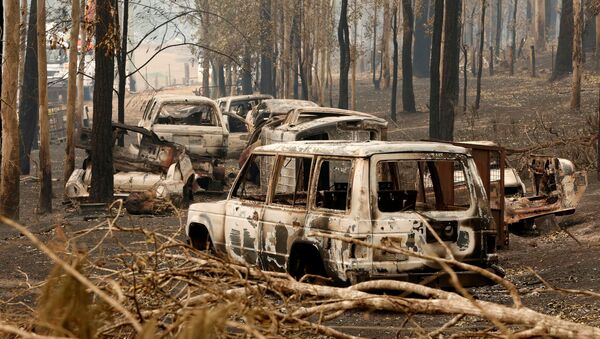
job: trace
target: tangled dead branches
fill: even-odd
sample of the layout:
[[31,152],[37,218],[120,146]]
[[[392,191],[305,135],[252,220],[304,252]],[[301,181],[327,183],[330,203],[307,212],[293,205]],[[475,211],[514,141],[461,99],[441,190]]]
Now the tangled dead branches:
[[[62,248],[50,248],[21,225],[0,216],[0,223],[9,225],[22,233],[38,248],[52,259],[57,265],[43,286],[36,310],[30,314],[32,320],[18,324],[0,321],[0,333],[32,338],[78,337],[83,338],[106,337],[133,337],[140,338],[173,337],[183,338],[248,337],[262,338],[299,336],[347,338],[353,337],[331,326],[331,320],[351,311],[382,311],[411,316],[415,314],[442,314],[451,316],[447,322],[430,331],[418,326],[408,335],[428,337],[451,333],[461,333],[460,322],[466,317],[477,317],[491,325],[477,335],[518,337],[551,336],[568,338],[600,336],[600,329],[545,315],[521,306],[519,297],[508,281],[500,281],[513,296],[514,305],[503,305],[474,299],[456,282],[457,293],[406,282],[384,280],[365,282],[349,287],[319,286],[296,281],[285,273],[265,272],[252,267],[236,264],[193,249],[180,240],[182,227],[172,234],[152,232],[142,228],[124,228],[119,226],[116,217],[77,234],[63,235]],[[92,233],[100,233],[98,243],[86,252],[77,247],[75,242]],[[440,258],[439,262],[451,275],[456,264],[453,258]],[[388,291],[385,296],[377,291]],[[386,248],[392,252],[400,249]],[[464,265],[460,269],[471,269]]]

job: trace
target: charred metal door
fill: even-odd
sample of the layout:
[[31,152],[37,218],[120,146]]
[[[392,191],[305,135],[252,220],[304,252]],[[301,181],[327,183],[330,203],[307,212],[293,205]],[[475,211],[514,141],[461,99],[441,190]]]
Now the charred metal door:
[[260,221],[262,217],[264,208],[264,203],[260,202],[250,202],[237,199],[229,199],[226,207],[225,228],[225,233],[226,251],[235,261],[252,265],[258,265],[259,261],[258,258],[260,242]]
[[274,271],[285,271],[293,240],[300,237],[303,233],[307,211],[308,191],[312,169],[312,157],[288,156],[280,156],[274,170],[274,177],[272,181],[272,194],[265,207],[263,217],[261,221],[261,248],[260,257],[261,267]]
[[509,235],[507,226],[504,220],[505,209],[504,184],[504,178],[506,158],[504,148],[498,146],[463,143],[452,143],[455,145],[467,148],[471,150],[471,154],[475,162],[484,187],[487,195],[491,211],[494,218],[497,236],[496,245],[498,249],[508,248],[509,244]]

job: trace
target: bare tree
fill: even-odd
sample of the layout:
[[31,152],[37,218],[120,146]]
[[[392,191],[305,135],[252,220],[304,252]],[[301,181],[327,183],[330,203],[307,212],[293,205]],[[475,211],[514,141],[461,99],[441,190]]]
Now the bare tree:
[[512,0],[514,1],[513,6],[512,21],[511,28],[511,50],[510,71],[510,75],[514,75],[514,73],[515,61],[517,57],[516,50],[516,38],[517,22],[517,18],[518,0]]
[[481,78],[483,71],[483,53],[485,34],[485,15],[486,9],[487,3],[486,5],[486,0],[483,0],[481,4],[482,8],[481,9],[480,34],[479,48],[478,59],[478,65],[476,86],[476,90],[475,109],[479,109],[480,105],[481,89]]
[[391,25],[392,17],[390,7],[390,0],[383,0],[383,26],[381,46],[382,52],[382,59],[381,64],[383,76],[383,84],[382,88],[387,89],[390,85],[390,58],[390,41]]
[[453,140],[454,130],[454,123],[455,109],[458,105],[459,91],[459,72],[460,50],[460,22],[462,5],[460,1],[445,1],[444,28],[444,35],[442,63],[442,75],[440,91],[440,126],[439,139],[444,140]]
[[413,33],[414,20],[411,0],[402,0],[403,12],[403,35],[402,58],[402,75],[403,79],[402,86],[403,111],[408,112],[416,112],[416,108],[413,85],[413,70],[412,55]]
[[273,59],[273,38],[272,34],[273,30],[271,16],[271,0],[261,0],[260,5],[260,15],[262,24],[260,28],[261,42],[261,55],[260,60],[261,64],[260,71],[261,75],[260,80],[260,92],[268,94],[274,94],[272,74],[273,64],[272,57]]
[[40,142],[39,157],[41,177],[40,180],[41,186],[39,198],[39,213],[48,213],[52,212],[52,177],[51,172],[50,149],[49,124],[48,109],[47,80],[46,35],[46,5],[45,0],[40,0],[37,9],[37,26],[38,70],[39,103],[40,127]]
[[581,87],[582,65],[582,42],[583,20],[583,9],[581,0],[573,0],[574,29],[573,32],[573,51],[572,58],[573,68],[572,89],[572,93],[570,105],[572,109],[580,110],[581,104]]
[[573,28],[574,24],[573,7],[573,0],[563,0],[561,13],[559,33],[555,64],[550,80],[553,81],[562,77],[572,71],[573,38]]
[[440,69],[441,49],[441,45],[443,29],[444,11],[444,0],[434,0],[434,17],[431,48],[430,79],[430,93],[429,108],[430,112],[429,131],[429,136],[431,139],[435,139],[439,138],[440,119],[439,112]]
[[414,12],[416,19],[414,35],[415,35],[414,42],[413,61],[414,71],[414,75],[419,78],[424,78],[429,77],[431,38],[428,27],[428,22],[431,16],[429,13],[433,2],[432,0],[422,0],[416,2],[420,6],[416,6]]
[[545,40],[546,36],[545,31],[546,26],[545,21],[545,15],[546,11],[545,0],[534,0],[535,20],[535,26],[534,24],[535,31],[535,45],[537,50],[540,51],[544,50],[546,44]]
[[[124,123],[125,119],[125,108],[126,74],[126,59],[128,51],[128,33],[129,11],[129,0],[123,0],[123,15],[122,22],[121,43],[121,47],[117,54],[118,84],[118,107],[117,111],[119,123]],[[120,146],[124,146],[124,137],[120,135],[118,142]],[[69,64],[69,71],[71,68],[71,64]],[[73,0],[71,1],[75,2],[78,0]]]
[[[71,16],[72,22],[69,46],[68,85],[67,92],[67,141],[65,151],[63,180],[66,184],[75,167],[74,140],[74,132],[77,89],[77,52],[79,35],[80,21],[80,0],[72,0]],[[85,43],[82,41],[81,48],[83,49]]]
[[[500,54],[500,45],[502,33],[502,0],[496,0],[496,19],[495,40],[495,57],[498,58]],[[492,63],[495,60],[491,60]]]
[[23,71],[23,81],[20,96],[19,110],[20,146],[20,167],[22,175],[30,174],[31,154],[31,149],[38,130],[38,121],[39,117],[38,108],[38,68],[37,64],[38,60],[37,47],[37,0],[31,0],[27,31],[26,48]]
[[340,52],[340,65],[339,88],[339,97],[338,108],[348,109],[348,76],[350,65],[350,48],[349,31],[347,14],[348,12],[348,0],[341,0],[341,9],[338,27],[338,37]]
[[392,8],[393,9],[392,20],[392,30],[393,52],[393,71],[391,97],[391,104],[390,117],[392,121],[397,121],[396,113],[397,109],[397,94],[398,72],[398,51],[397,26],[398,7],[395,2]]
[[92,166],[92,174],[90,199],[95,202],[108,202],[112,200],[114,183],[113,178],[113,166],[112,145],[113,141],[112,124],[112,94],[114,79],[114,46],[118,43],[110,32],[110,28],[113,24],[112,9],[112,0],[97,0],[95,17],[96,23],[95,68],[95,82],[93,100],[92,148],[91,152]]
[[19,62],[19,0],[4,0],[3,5],[4,14],[3,45],[2,85],[1,94],[2,103],[0,111],[2,118],[2,149],[1,170],[2,176],[0,186],[0,214],[16,220],[19,216],[19,177],[20,173],[19,166],[19,129],[16,109],[17,101],[18,74]]

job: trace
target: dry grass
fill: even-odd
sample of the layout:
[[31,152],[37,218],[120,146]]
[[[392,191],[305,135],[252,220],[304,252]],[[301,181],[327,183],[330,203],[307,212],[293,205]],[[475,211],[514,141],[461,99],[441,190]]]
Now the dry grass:
[[[584,335],[600,335],[600,329],[573,323],[538,313],[520,305],[520,299],[512,284],[494,275],[513,297],[513,307],[473,299],[455,280],[456,292],[448,292],[410,283],[384,280],[365,283],[346,288],[313,285],[295,281],[286,274],[261,271],[255,268],[235,264],[193,249],[180,241],[182,228],[173,234],[161,234],[140,228],[123,228],[118,225],[118,216],[79,234],[58,234],[58,239],[49,248],[21,225],[0,217],[0,222],[15,227],[57,264],[43,285],[36,309],[29,311],[28,318],[7,316],[5,322],[0,322],[0,332],[20,337],[73,337],[82,338],[115,337],[155,338],[159,337],[196,338],[244,337],[267,338],[290,337],[325,337],[348,338],[353,337],[328,326],[328,321],[353,310],[373,311],[377,310],[406,315],[413,327],[423,329],[412,334],[427,337],[449,334],[525,337],[547,335],[562,337],[576,337]],[[419,323],[411,315],[420,313],[453,315],[449,321],[434,328]],[[485,322],[480,332],[465,332],[459,327],[465,316],[477,317]],[[77,248],[75,243],[80,237],[98,232],[99,243],[86,251]],[[454,275],[453,267],[478,270],[448,258],[429,258],[439,262],[450,275]],[[121,240],[124,233],[137,235],[138,241],[125,244]],[[403,249],[387,248],[388,251],[409,254]],[[388,290],[392,295],[382,295],[371,291]]]

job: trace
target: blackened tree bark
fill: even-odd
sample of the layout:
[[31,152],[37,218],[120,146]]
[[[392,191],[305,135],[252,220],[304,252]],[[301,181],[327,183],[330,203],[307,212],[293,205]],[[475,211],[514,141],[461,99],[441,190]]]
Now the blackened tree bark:
[[38,127],[38,91],[37,46],[36,34],[37,32],[37,0],[31,0],[28,23],[23,80],[23,85],[21,89],[21,99],[19,107],[20,135],[21,139],[20,156],[20,167],[22,175],[30,174],[30,156],[32,147]]
[[442,35],[444,16],[444,0],[435,0],[434,7],[434,18],[432,34],[430,73],[430,92],[429,107],[430,111],[429,130],[429,137],[432,139],[439,139],[440,120],[439,111],[440,72],[441,46]]
[[243,57],[242,78],[241,82],[242,84],[242,90],[243,94],[252,94],[253,90],[252,81],[252,76],[251,71],[252,65],[250,53],[247,49]]
[[445,4],[443,52],[442,61],[442,74],[440,94],[440,128],[439,139],[444,140],[453,140],[455,107],[458,106],[459,88],[459,72],[460,50],[460,29],[462,1],[457,0],[455,1],[446,1]]
[[392,22],[392,30],[393,52],[393,62],[392,81],[391,100],[391,104],[390,117],[392,121],[397,121],[396,113],[397,109],[397,94],[398,72],[398,54],[397,23],[397,16],[398,8],[395,4],[393,7]]
[[46,0],[40,0],[36,10],[38,11],[37,18],[38,68],[39,109],[40,137],[39,159],[40,175],[40,192],[39,197],[38,212],[43,214],[52,212],[52,175],[51,170],[50,145],[48,107],[47,83],[46,30]]
[[496,21],[495,42],[495,57],[499,57],[502,28],[502,0],[496,0]]
[[483,71],[483,52],[485,36],[485,21],[486,1],[484,0],[482,2],[481,18],[480,25],[480,39],[479,43],[478,64],[477,76],[476,87],[476,93],[475,106],[474,104],[476,110],[480,108],[481,88],[481,79]]
[[261,93],[274,95],[272,72],[273,64],[272,60],[273,56],[273,52],[272,48],[273,44],[272,34],[271,5],[271,0],[261,0],[260,7],[260,15],[262,24],[260,33],[261,41],[261,68],[260,89]]
[[220,96],[223,97],[227,95],[225,80],[225,73],[224,66],[223,64],[219,62],[218,65],[218,70],[219,88]]
[[559,35],[557,48],[555,65],[550,80],[551,81],[557,80],[572,71],[573,32],[574,19],[573,14],[573,0],[563,0],[560,21]]
[[373,40],[371,60],[372,82],[376,90],[380,90],[380,84],[376,77],[377,63],[377,35],[378,15],[377,10],[378,12],[378,2],[379,1],[375,0],[373,4]]
[[[67,141],[65,149],[63,175],[63,179],[66,184],[75,168],[75,144],[74,135],[76,111],[77,87],[77,58],[80,22],[80,4],[79,0],[73,0],[71,7],[71,15],[72,25],[70,35],[69,57],[68,70],[67,107]],[[81,48],[86,44],[82,41]],[[124,96],[123,98],[123,111],[124,109]],[[66,190],[64,193],[66,199]]]
[[294,8],[292,20],[292,25],[290,34],[292,47],[291,56],[291,62],[292,68],[290,76],[292,80],[293,94],[294,99],[298,99],[300,97],[299,92],[299,84],[298,80],[299,76],[299,59],[300,61],[299,55],[301,54],[300,47],[301,49],[300,30],[300,15],[299,4],[295,4]]
[[[127,48],[128,26],[129,0],[123,0],[123,12],[122,27],[121,48],[118,54],[117,64],[118,68],[118,123],[124,123],[125,113],[125,98],[126,76],[126,58],[128,49]],[[124,143],[123,136],[121,136],[118,142],[121,147]]]
[[338,37],[340,52],[340,65],[339,88],[339,98],[338,107],[344,109],[348,109],[348,75],[350,67],[350,48],[349,31],[347,15],[348,9],[348,0],[341,0],[341,9],[338,27]]
[[580,110],[581,106],[581,87],[582,65],[582,56],[583,48],[582,44],[583,18],[583,11],[582,0],[573,0],[574,25],[573,34],[573,45],[572,62],[573,66],[572,88],[572,92],[570,105],[571,109]]
[[513,6],[512,20],[511,31],[511,50],[510,71],[510,75],[514,75],[515,60],[517,59],[516,48],[516,36],[517,22],[517,18],[518,0],[512,0],[514,1]]
[[427,31],[427,25],[428,23],[431,4],[432,0],[424,0],[419,2],[422,5],[415,8],[415,13],[416,19],[414,35],[415,35],[414,44],[413,62],[414,76],[421,78],[429,77],[430,69],[430,57],[431,39],[430,35]]
[[96,35],[95,58],[95,82],[93,100],[92,151],[91,149],[92,169],[90,199],[95,202],[110,202],[113,197],[113,161],[112,148],[113,144],[112,121],[112,98],[114,79],[114,49],[111,47],[119,42],[110,40],[109,27],[113,22],[111,0],[96,0]]
[[403,79],[402,86],[403,110],[405,112],[416,112],[416,108],[413,84],[413,73],[412,54],[413,32],[414,19],[413,15],[412,0],[402,0],[403,12],[403,35],[402,58],[402,75]]

